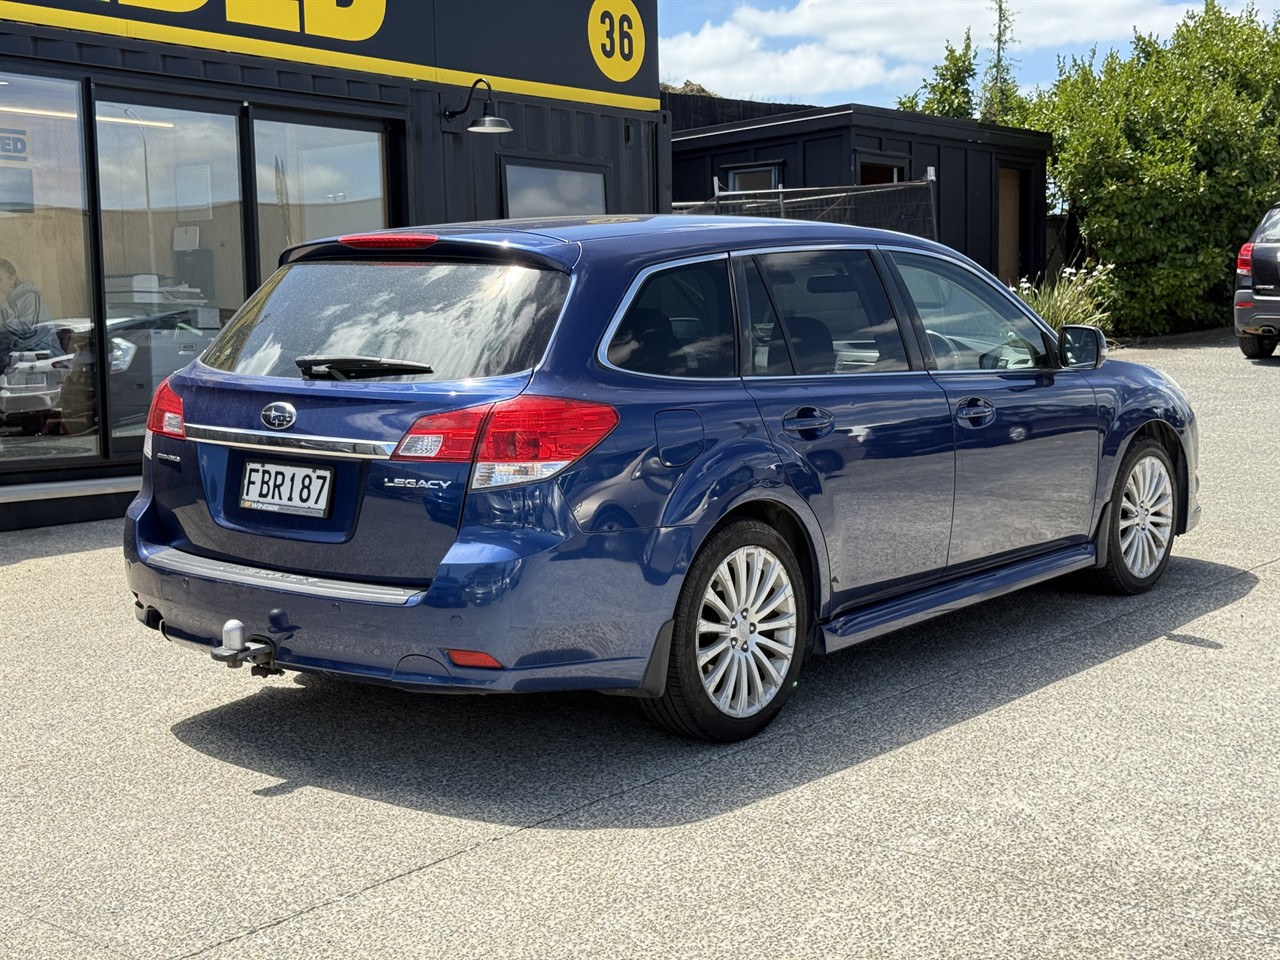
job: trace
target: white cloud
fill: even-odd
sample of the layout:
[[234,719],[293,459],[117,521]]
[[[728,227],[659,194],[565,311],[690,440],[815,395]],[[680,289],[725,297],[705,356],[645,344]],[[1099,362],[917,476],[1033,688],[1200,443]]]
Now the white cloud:
[[[721,23],[705,22],[700,29],[661,37],[660,70],[662,80],[677,84],[689,78],[726,97],[831,102],[824,94],[882,86],[904,93],[914,89],[941,59],[946,41],[959,45],[968,28],[976,45],[987,49],[995,23],[992,0],[797,0],[789,8],[761,9],[744,4],[735,7]],[[1188,11],[1202,8],[1200,3],[1160,3],[1144,0],[1014,0],[1013,57],[1024,59],[1078,51],[1091,47],[1127,49],[1135,30],[1166,38]],[[1245,4],[1231,1],[1224,6],[1235,12]]]

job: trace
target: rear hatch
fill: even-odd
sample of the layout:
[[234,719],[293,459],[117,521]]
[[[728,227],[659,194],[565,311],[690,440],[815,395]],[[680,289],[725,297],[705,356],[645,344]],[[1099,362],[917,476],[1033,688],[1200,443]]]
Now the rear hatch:
[[370,251],[362,246],[314,248],[312,257],[282,267],[239,311],[199,360],[173,376],[159,391],[148,423],[155,538],[190,553],[303,574],[401,584],[427,583],[457,534],[471,471],[476,436],[491,405],[521,394],[546,349],[569,289],[569,274],[548,262],[512,261],[509,250],[425,239],[419,250]]

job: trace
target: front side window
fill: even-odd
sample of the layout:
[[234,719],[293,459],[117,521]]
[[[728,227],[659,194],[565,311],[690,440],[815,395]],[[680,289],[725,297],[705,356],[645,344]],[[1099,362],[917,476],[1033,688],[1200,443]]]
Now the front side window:
[[891,256],[898,268],[922,322],[929,348],[939,370],[973,370],[1051,367],[1052,363],[1042,330],[992,283],[959,265],[940,258],[894,251]]
[[218,369],[244,374],[298,379],[304,375],[298,358],[380,358],[427,365],[431,370],[404,376],[435,381],[499,376],[531,369],[541,360],[568,293],[569,277],[564,273],[507,263],[327,261],[298,263],[282,268],[247,301],[201,358],[204,363]]
[[667,269],[651,275],[638,290],[609,343],[606,356],[612,365],[634,372],[668,376],[707,378],[731,377],[736,374],[733,314],[725,259],[717,259]]
[[903,371],[909,368],[901,334],[889,300],[868,251],[863,250],[818,250],[759,255],[746,269],[746,297],[752,335],[752,373],[759,375],[828,375]]
[[88,230],[82,117],[77,83],[0,73],[0,467],[54,458],[93,456],[99,453],[98,435],[93,429],[97,397],[97,379],[93,372],[95,332],[91,311],[87,248]]

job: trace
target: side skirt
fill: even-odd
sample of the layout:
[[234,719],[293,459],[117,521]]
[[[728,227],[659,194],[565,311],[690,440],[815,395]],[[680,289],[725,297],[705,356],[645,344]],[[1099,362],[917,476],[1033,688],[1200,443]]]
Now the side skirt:
[[829,653],[907,626],[1050,579],[1095,565],[1097,553],[1094,543],[1085,543],[961,580],[932,587],[836,617],[822,626],[818,652]]

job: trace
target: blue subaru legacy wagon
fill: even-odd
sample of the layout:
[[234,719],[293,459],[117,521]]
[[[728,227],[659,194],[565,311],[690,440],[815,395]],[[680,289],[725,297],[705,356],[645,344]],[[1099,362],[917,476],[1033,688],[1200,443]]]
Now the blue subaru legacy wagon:
[[1198,522],[1197,422],[1178,385],[1148,367],[1109,358],[1101,331],[1073,326],[1057,335],[993,277],[955,251],[915,237],[830,224],[742,218],[639,216],[459,224],[348,236],[296,246],[197,359],[162,383],[149,412],[142,491],[129,509],[124,551],[138,619],[168,639],[261,675],[300,670],[424,691],[505,692],[586,689],[633,695],[652,719],[678,734],[727,742],[757,733],[785,706],[806,656],[831,652],[950,610],[1076,570],[1106,590],[1132,594],[1152,588],[1168,565],[1173,538]]

